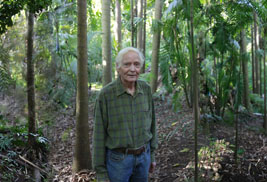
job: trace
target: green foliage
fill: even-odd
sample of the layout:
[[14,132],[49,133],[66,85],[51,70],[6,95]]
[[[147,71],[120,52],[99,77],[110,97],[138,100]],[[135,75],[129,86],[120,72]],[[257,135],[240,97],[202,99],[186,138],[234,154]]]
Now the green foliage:
[[159,64],[160,70],[162,77],[162,82],[166,89],[168,93],[171,93],[173,88],[173,84],[172,77],[170,72],[171,70],[171,66],[169,65],[172,65],[169,53],[166,49],[161,49],[160,54],[160,62]]
[[260,21],[264,27],[267,27],[267,2],[265,1],[260,2],[249,0],[249,1],[251,4],[254,11],[256,11],[257,14],[260,19]]
[[0,151],[4,151],[9,149],[11,145],[12,141],[10,138],[5,136],[0,133],[0,142],[1,140],[0,145]]
[[264,100],[260,95],[256,94],[250,94],[250,98],[252,106],[252,108],[253,112],[262,113],[264,112]]
[[[15,126],[15,127],[6,125],[11,121],[6,122],[6,120],[2,117],[1,119],[0,117],[0,132],[1,130],[0,137],[0,173],[1,173],[0,177],[0,181],[16,181],[20,175],[24,176],[26,182],[31,177],[25,173],[25,166],[18,163],[18,161],[19,155],[23,155],[24,150],[27,146],[28,140],[28,130],[27,126]],[[41,134],[36,135],[37,143],[36,142],[37,147],[38,147],[44,150],[41,151],[48,149],[48,140],[44,137],[42,136],[40,131],[38,132]]]
[[38,13],[40,12],[52,3],[52,0],[4,0],[0,2],[0,34],[3,34],[7,29],[7,27],[9,27],[13,25],[12,17],[17,14],[27,5],[28,8],[31,13]]
[[6,69],[2,66],[0,64],[0,91],[6,91],[9,87],[10,86],[13,84],[14,84],[14,80],[11,77],[7,70],[8,69]]

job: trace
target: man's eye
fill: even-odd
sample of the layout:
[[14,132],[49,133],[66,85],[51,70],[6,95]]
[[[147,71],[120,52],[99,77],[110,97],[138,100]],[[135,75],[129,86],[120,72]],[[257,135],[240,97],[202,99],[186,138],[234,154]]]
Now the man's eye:
[[140,67],[141,64],[139,63],[135,63],[135,65],[136,67]]

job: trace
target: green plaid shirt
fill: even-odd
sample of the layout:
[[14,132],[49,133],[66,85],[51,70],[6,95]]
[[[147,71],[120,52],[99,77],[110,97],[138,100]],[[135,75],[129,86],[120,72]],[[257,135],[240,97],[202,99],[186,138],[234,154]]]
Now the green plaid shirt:
[[126,90],[123,86],[119,77],[118,79],[104,87],[100,92],[96,101],[95,108],[95,118],[93,140],[93,168],[96,170],[98,181],[107,180],[108,178],[105,159],[106,148],[110,149],[121,148],[129,148],[133,149],[141,147],[150,142],[151,150],[151,161],[154,162],[155,158],[154,152],[157,147],[157,142],[156,125],[153,101],[150,86],[143,81],[138,80],[136,86],[136,90],[133,96],[126,92]]

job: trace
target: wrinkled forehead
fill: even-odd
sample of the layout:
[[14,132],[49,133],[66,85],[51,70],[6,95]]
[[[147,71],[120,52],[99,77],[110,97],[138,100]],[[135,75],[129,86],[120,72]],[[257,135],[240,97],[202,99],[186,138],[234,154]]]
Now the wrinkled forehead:
[[141,60],[139,54],[134,51],[130,51],[126,53],[123,55],[122,61],[124,62],[127,61],[125,62],[131,61],[138,62],[136,61],[141,62]]

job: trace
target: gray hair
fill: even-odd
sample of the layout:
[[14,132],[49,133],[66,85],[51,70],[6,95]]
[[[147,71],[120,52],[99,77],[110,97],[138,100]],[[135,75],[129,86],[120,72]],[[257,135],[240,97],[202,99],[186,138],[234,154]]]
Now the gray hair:
[[118,69],[119,67],[120,69],[123,58],[124,55],[129,52],[132,51],[137,53],[140,59],[141,66],[143,66],[144,62],[144,57],[142,53],[136,48],[132,47],[127,47],[123,49],[119,51],[119,52],[116,58],[116,65]]

